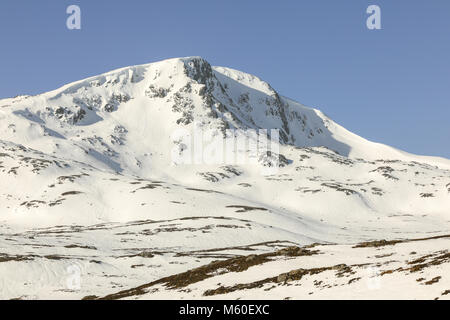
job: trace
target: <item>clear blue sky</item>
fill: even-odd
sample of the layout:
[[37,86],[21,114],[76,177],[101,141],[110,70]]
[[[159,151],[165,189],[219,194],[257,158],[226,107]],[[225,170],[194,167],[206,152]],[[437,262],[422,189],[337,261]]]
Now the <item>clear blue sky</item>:
[[[35,94],[53,89],[67,83],[124,66],[146,63],[172,57],[199,55],[207,59],[211,64],[231,67],[257,75],[267,81],[282,94],[310,106],[319,108],[344,127],[368,139],[388,144],[413,153],[450,157],[450,0],[444,0],[341,0],[266,1],[262,0],[181,0],[177,1],[135,0],[122,1],[102,0],[27,0],[1,0],[0,5],[0,97],[9,97],[21,94]],[[72,4],[80,5],[82,12],[82,29],[69,31],[66,27],[66,7]],[[366,25],[366,8],[371,4],[380,5],[382,14],[382,30],[367,30]]]

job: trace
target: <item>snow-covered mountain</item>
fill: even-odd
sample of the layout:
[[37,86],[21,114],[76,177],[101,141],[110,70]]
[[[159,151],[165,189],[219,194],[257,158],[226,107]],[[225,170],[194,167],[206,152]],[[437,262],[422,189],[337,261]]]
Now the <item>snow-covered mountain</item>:
[[[344,129],[322,113],[278,94],[269,84],[252,75],[224,67],[213,67],[201,57],[189,57],[124,68],[69,84],[59,89],[36,96],[21,96],[0,101],[0,274],[5,275],[0,283],[0,297],[75,297],[108,295],[120,288],[130,288],[219,259],[240,255],[249,247],[257,254],[294,244],[333,243],[347,244],[376,239],[413,238],[445,235],[450,233],[450,160],[409,154],[388,146],[368,141]],[[279,136],[272,151],[255,154],[247,151],[256,140],[249,136],[249,144],[233,151],[233,160],[240,156],[244,161],[208,161],[208,148],[230,140],[229,132],[262,132],[276,128]],[[85,281],[81,288],[66,290],[67,270],[76,265]],[[208,132],[211,136],[199,145],[192,142],[197,132]]]

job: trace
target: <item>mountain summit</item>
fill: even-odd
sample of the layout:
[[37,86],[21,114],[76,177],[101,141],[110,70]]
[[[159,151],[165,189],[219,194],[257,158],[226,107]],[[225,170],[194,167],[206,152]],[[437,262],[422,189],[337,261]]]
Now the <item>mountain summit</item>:
[[[223,131],[227,129],[279,129],[280,143],[297,147],[325,147],[343,156],[360,157],[367,159],[413,159],[408,154],[380,144],[372,143],[349,132],[335,123],[321,112],[304,106],[280,95],[267,83],[252,75],[222,67],[212,67],[205,59],[197,57],[171,59],[145,65],[123,68],[67,85],[57,90],[36,96],[22,96],[17,98],[0,100],[4,125],[0,130],[0,138],[40,149],[45,145],[45,150],[72,159],[93,162],[100,167],[143,174],[138,165],[143,155],[138,148],[130,144],[137,142],[150,154],[169,148],[167,139],[177,128],[192,129],[193,123],[206,128]],[[436,158],[422,158],[428,163],[438,163],[448,167],[448,161]],[[94,146],[99,153],[97,157],[85,153]],[[24,125],[27,129],[19,129],[17,122]],[[125,136],[129,137],[127,144],[123,143]]]

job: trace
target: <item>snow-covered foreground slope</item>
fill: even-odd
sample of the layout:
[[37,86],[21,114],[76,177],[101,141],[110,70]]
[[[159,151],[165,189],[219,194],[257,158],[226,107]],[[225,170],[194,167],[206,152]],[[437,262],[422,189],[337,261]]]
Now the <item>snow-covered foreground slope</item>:
[[[450,160],[412,155],[387,146],[368,141],[349,132],[318,111],[281,96],[265,82],[249,74],[223,67],[212,67],[203,59],[194,57],[169,60],[121,69],[74,83],[44,94],[0,100],[0,297],[79,298],[90,295],[103,296],[121,289],[133,287],[219,259],[244,254],[249,245],[259,254],[287,244],[335,243],[347,244],[376,239],[403,239],[447,235],[450,229]],[[254,152],[250,145],[259,143],[251,133],[277,129],[279,138],[268,152]],[[211,148],[234,140],[230,132],[247,134],[247,145],[237,147],[222,158],[211,156]],[[66,284],[74,269],[83,281],[80,288],[74,289]],[[198,144],[197,132],[206,134]]]
[[102,297],[85,297],[85,299],[246,299],[414,299],[450,299],[450,253],[448,252],[450,235],[439,237],[398,241],[380,241],[360,243],[354,246],[344,245],[322,245],[314,244],[303,248],[293,246],[266,253],[243,256],[215,262],[178,274],[163,278],[153,282]]

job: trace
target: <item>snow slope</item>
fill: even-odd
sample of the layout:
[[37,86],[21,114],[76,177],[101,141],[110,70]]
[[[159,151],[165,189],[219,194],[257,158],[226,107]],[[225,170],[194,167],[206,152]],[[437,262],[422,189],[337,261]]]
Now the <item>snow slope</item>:
[[[221,258],[236,254],[231,248],[276,242],[306,245],[314,242],[347,244],[374,239],[414,238],[449,234],[450,225],[450,159],[412,155],[384,145],[368,141],[344,129],[321,112],[281,96],[267,83],[252,75],[224,67],[213,67],[201,57],[189,57],[124,68],[76,82],[45,94],[0,100],[0,274],[7,275],[0,284],[0,297],[81,297],[93,294],[100,296],[113,292],[113,287],[132,287]],[[279,129],[276,152],[253,154],[246,151],[250,145],[233,151],[233,160],[242,155],[244,161],[211,162],[207,154],[208,146],[230,141],[230,129],[242,132],[261,129]],[[81,264],[86,285],[76,290],[63,290],[68,266]],[[185,137],[194,137],[199,130],[210,133],[215,139],[204,142],[203,149]],[[205,250],[214,254],[199,257],[191,253]],[[273,247],[257,245],[256,252],[265,252]],[[178,159],[192,159],[193,163],[174,161]]]
[[450,288],[449,273],[450,269],[449,236],[400,241],[384,242],[377,241],[358,244],[354,246],[344,245],[314,245],[302,248],[293,246],[257,255],[253,254],[215,262],[178,274],[172,275],[138,287],[124,290],[99,298],[105,299],[239,299],[288,300],[293,299],[420,299],[450,300]]

